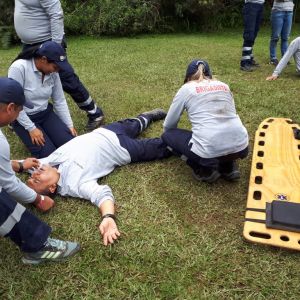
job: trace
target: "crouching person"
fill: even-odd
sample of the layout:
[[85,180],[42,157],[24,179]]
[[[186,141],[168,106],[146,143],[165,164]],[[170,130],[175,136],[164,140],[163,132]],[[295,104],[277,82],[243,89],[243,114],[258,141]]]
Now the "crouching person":
[[[48,261],[57,261],[62,260],[76,253],[80,247],[78,243],[63,241],[50,238],[51,228],[32,214],[23,206],[18,202],[25,203],[33,203],[40,211],[44,212],[50,209],[54,205],[54,201],[49,197],[38,194],[19,180],[15,175],[14,171],[21,172],[30,168],[39,166],[38,160],[31,158],[27,159],[23,162],[14,161],[10,161],[10,151],[8,143],[0,129],[0,229],[0,236],[10,238],[20,249],[23,253],[22,262],[29,264],[37,264]],[[7,125],[16,119],[23,107],[23,105],[32,108],[32,104],[25,100],[23,89],[19,83],[12,79],[4,78],[0,78],[0,127]]]
[[[200,59],[191,61],[187,69],[184,84],[179,90],[174,98],[167,115],[164,124],[164,132],[162,136],[163,141],[168,145],[168,149],[174,153],[181,156],[192,169],[194,178],[200,181],[211,183],[217,180],[220,176],[229,181],[239,180],[240,174],[235,160],[245,158],[248,153],[248,134],[239,117],[236,112],[233,96],[228,86],[223,82],[213,79],[211,70],[207,62]],[[184,110],[187,111],[188,118],[191,124],[192,130],[178,129],[177,125]]]

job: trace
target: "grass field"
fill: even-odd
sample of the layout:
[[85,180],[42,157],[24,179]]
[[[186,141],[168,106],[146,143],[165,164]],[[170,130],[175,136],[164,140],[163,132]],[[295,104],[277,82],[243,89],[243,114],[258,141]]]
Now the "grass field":
[[[33,211],[53,227],[53,237],[79,241],[83,247],[80,254],[61,264],[50,264],[33,267],[21,265],[21,252],[9,240],[0,239],[0,299],[258,299],[300,299],[299,283],[300,269],[298,265],[300,258],[299,253],[245,242],[242,233],[252,152],[248,158],[240,162],[242,178],[238,183],[230,184],[222,180],[210,185],[194,181],[189,168],[177,158],[171,158],[164,161],[129,165],[118,169],[100,181],[111,186],[117,201],[117,211],[122,238],[115,245],[105,248],[102,244],[96,227],[99,223],[99,214],[96,208],[87,201],[56,197],[56,207],[46,216]],[[300,121],[299,77],[295,72],[295,62],[287,67],[280,79],[274,82],[264,80],[274,68],[268,64],[269,28],[262,28],[255,46],[256,58],[262,65],[255,73],[244,73],[238,70],[242,40],[241,31],[227,31],[217,34],[184,34],[143,36],[135,38],[69,38],[69,59],[97,102],[104,110],[108,122],[135,115],[153,108],[161,107],[167,110],[174,95],[182,83],[187,63],[193,58],[199,57],[208,60],[216,77],[230,85],[235,98],[237,111],[249,132],[251,149],[255,130],[262,120],[268,117],[287,117]],[[11,145],[12,158],[23,158],[29,154],[11,131],[4,129]],[[19,47],[8,50],[0,50],[0,75],[5,76],[11,60],[17,55]],[[67,97],[75,125],[80,133],[84,133],[85,115]],[[148,137],[159,136],[162,132],[162,121],[154,124],[142,135]],[[185,114],[179,125],[184,128],[190,128]],[[299,31],[299,27],[294,27],[292,39]]]

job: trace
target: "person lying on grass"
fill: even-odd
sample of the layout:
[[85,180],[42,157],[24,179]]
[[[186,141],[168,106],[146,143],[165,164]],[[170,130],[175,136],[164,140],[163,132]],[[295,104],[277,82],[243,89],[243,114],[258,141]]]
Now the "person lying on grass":
[[114,198],[111,189],[106,185],[99,185],[96,181],[100,178],[107,175],[113,171],[115,167],[124,165],[134,162],[150,161],[167,157],[171,155],[161,138],[136,139],[139,133],[146,129],[151,122],[163,119],[167,115],[162,109],[156,109],[152,111],[143,113],[132,119],[127,119],[106,125],[91,132],[77,137],[71,140],[56,150],[49,156],[39,160],[41,166],[33,172],[27,181],[27,185],[37,192],[50,195],[57,193],[63,196],[68,196],[81,198],[89,200],[99,208],[102,218],[99,229],[102,236],[104,245],[112,244],[120,235],[115,221]]
[[[207,62],[200,59],[195,59],[189,64],[186,73],[184,84],[179,90],[174,98],[164,122],[164,131],[162,138],[172,152],[181,156],[192,169],[194,178],[197,180],[211,183],[217,180],[221,175],[225,180],[232,181],[240,179],[240,174],[235,161],[240,158],[245,158],[248,153],[248,136],[247,131],[236,112],[233,96],[227,84],[212,78],[212,72]],[[180,129],[176,127],[184,110],[186,110],[192,129],[190,130]]]
[[300,37],[298,37],[292,41],[284,55],[279,62],[274,71],[272,75],[267,77],[266,80],[270,81],[272,80],[276,80],[279,76],[283,70],[288,64],[292,56],[293,56],[296,64],[296,70],[299,74],[300,70]]

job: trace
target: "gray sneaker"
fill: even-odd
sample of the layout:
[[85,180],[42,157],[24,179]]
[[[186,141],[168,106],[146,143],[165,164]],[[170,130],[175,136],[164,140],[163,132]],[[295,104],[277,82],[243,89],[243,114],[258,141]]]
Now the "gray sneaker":
[[151,111],[148,111],[141,114],[142,115],[150,117],[151,121],[156,121],[161,120],[165,118],[167,114],[163,109],[158,108]]
[[39,264],[45,262],[52,261],[56,262],[63,261],[67,258],[73,255],[80,250],[80,245],[75,242],[64,241],[56,239],[48,238],[43,248],[37,252],[29,253],[24,252],[24,255],[21,261],[25,264]]

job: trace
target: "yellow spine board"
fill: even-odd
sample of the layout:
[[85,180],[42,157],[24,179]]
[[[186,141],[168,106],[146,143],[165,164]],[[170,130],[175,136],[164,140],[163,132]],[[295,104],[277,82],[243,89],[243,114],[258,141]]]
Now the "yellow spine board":
[[283,118],[268,118],[262,122],[256,132],[253,150],[253,154],[247,202],[247,207],[243,234],[246,239],[252,242],[265,244],[297,250],[300,250],[300,233],[266,228],[265,223],[266,215],[264,211],[266,207],[266,202],[271,202],[275,200],[287,201],[300,203],[300,140],[295,139],[293,132],[293,128],[299,129],[299,125],[292,122],[292,120]]

